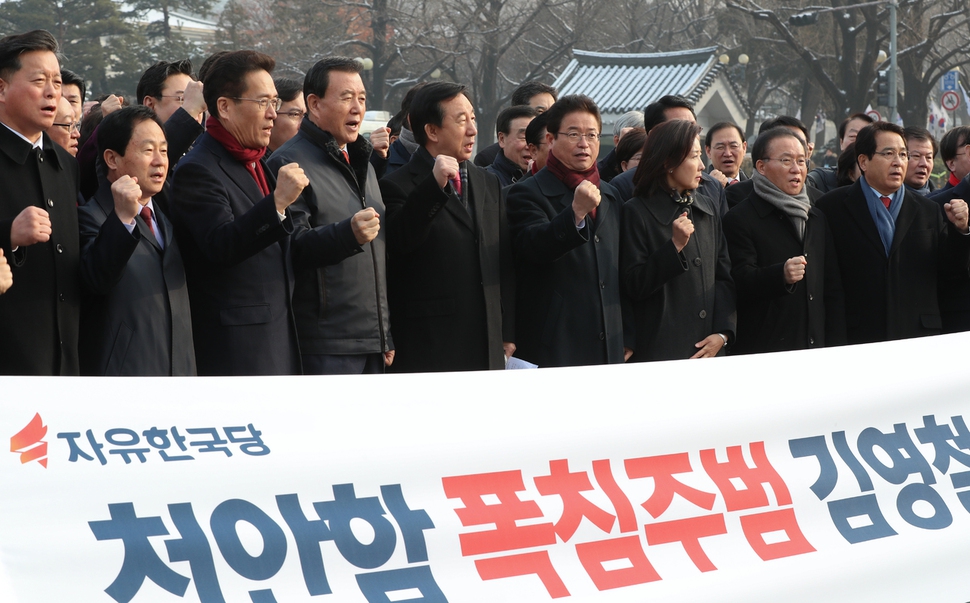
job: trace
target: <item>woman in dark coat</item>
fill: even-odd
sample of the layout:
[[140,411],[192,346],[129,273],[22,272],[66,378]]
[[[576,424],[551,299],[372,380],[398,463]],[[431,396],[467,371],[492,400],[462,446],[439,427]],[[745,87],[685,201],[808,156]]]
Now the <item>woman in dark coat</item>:
[[700,153],[699,128],[692,122],[673,120],[656,126],[648,135],[636,176],[635,195],[623,208],[620,248],[620,276],[622,289],[635,301],[636,346],[631,361],[644,361],[712,357],[723,353],[723,348],[734,338],[735,296],[727,247],[721,229],[720,215],[710,199],[694,194],[704,168]]
[[805,349],[846,343],[846,329],[842,287],[834,243],[825,216],[810,204],[805,185],[807,168],[804,142],[787,128],[775,128],[760,135],[751,152],[756,167],[752,179],[754,186],[752,194],[724,216],[723,226],[730,253],[738,298],[738,338],[730,353],[735,354]]

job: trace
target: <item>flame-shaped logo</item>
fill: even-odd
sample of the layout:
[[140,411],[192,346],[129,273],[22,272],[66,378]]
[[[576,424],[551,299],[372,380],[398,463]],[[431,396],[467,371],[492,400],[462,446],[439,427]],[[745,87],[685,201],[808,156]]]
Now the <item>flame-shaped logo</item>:
[[11,452],[20,453],[21,464],[25,464],[35,460],[46,468],[48,443],[42,439],[47,435],[47,428],[38,412],[25,427],[11,438]]

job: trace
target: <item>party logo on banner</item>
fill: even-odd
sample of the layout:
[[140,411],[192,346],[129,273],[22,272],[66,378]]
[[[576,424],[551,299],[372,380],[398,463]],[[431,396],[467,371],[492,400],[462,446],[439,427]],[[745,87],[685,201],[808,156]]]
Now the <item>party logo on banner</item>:
[[33,418],[21,431],[10,438],[10,451],[20,454],[21,464],[26,464],[36,460],[42,467],[47,467],[47,442],[43,439],[47,433],[47,426],[43,424],[43,420],[38,412]]

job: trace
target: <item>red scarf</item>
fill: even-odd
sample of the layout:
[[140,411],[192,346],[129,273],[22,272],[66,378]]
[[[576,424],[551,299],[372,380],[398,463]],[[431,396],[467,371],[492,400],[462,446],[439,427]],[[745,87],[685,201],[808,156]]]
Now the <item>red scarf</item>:
[[[578,172],[570,169],[560,162],[551,149],[547,158],[546,167],[550,172],[565,184],[571,190],[575,190],[584,180],[588,180],[598,187],[600,184],[600,177],[595,160],[590,169],[583,172]],[[596,209],[594,208],[588,213],[595,221],[596,215]]]
[[252,176],[263,195],[267,196],[271,193],[261,161],[266,152],[266,148],[254,149],[244,148],[228,130],[215,118],[211,116],[206,120],[206,131],[222,145],[236,160],[240,161]]
[[575,190],[575,188],[585,180],[588,180],[598,187],[601,180],[595,160],[590,169],[583,172],[579,172],[572,170],[561,163],[551,150],[550,151],[547,158],[546,167],[549,171],[564,183],[571,190]]
[[960,184],[960,179],[956,178],[955,174],[951,171],[948,181],[951,186],[954,187]]

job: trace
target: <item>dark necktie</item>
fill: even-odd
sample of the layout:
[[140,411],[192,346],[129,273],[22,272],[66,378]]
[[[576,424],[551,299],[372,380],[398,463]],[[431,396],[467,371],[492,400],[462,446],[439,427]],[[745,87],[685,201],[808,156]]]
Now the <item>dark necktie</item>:
[[142,207],[140,215],[143,219],[147,225],[152,234],[157,237],[152,221],[152,210],[146,206]]

